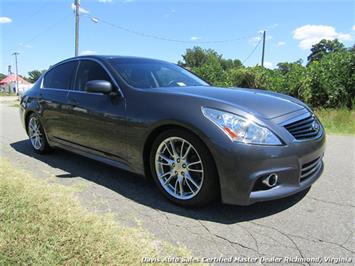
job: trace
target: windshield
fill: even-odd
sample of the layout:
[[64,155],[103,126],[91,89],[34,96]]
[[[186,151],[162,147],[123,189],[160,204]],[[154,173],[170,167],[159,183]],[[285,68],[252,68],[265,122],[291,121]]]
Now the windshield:
[[209,86],[206,82],[196,76],[183,68],[173,64],[155,60],[130,58],[128,59],[116,58],[118,59],[111,59],[110,61],[112,65],[119,73],[124,80],[130,85],[137,88],[147,88],[170,87],[201,86]]

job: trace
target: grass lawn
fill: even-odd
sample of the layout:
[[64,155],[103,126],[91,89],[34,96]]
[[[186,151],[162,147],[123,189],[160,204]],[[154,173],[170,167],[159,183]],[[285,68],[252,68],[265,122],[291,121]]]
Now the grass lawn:
[[0,96],[5,96],[3,97],[10,96],[18,96],[14,93],[10,93],[1,91],[0,94]]
[[175,247],[155,239],[142,229],[127,228],[120,226],[109,216],[99,216],[89,212],[80,205],[79,200],[75,197],[73,188],[36,179],[24,171],[16,169],[7,161],[0,158],[0,265],[124,265],[134,265],[141,264],[142,257],[154,257],[175,256],[187,257],[191,255],[183,248]]
[[317,116],[321,121],[327,133],[336,134],[348,134],[355,135],[355,111],[346,109],[316,109],[315,112]]

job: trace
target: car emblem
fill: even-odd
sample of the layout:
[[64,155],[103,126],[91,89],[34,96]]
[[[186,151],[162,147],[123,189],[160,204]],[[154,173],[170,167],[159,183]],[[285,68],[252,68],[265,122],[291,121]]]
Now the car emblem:
[[320,127],[319,126],[318,122],[317,121],[313,121],[313,122],[311,126],[311,130],[318,132]]

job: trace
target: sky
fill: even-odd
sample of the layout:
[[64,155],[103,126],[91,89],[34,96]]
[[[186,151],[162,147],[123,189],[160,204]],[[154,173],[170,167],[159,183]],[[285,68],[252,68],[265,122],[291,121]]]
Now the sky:
[[[80,11],[80,41],[79,46],[80,54],[105,54],[139,56],[160,59],[176,63],[187,49],[198,45],[204,48],[211,48],[229,59],[240,59],[246,66],[253,66],[261,63],[261,31],[266,30],[265,67],[273,68],[280,62],[301,60],[305,61],[312,45],[323,38],[330,39],[338,38],[347,46],[352,46],[355,41],[355,1],[347,1],[283,1],[279,0],[269,1],[186,0],[182,1],[126,0],[81,0]],[[14,52],[19,52],[18,59],[19,74],[26,75],[28,71],[36,69],[46,69],[51,65],[74,55],[74,23],[73,0],[0,0],[0,72],[7,74],[9,64],[15,70]]]

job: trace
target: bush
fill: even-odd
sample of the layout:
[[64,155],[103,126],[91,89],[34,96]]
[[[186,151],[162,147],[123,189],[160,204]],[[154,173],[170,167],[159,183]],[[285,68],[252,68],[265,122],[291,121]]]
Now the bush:
[[354,103],[355,91],[355,53],[348,51],[340,51],[324,55],[321,61],[313,61],[307,68],[306,76],[303,81],[302,92],[302,96],[306,102],[313,106],[334,107],[345,107],[352,108]]
[[236,87],[255,88],[257,87],[256,75],[254,71],[250,68],[239,68],[237,69],[231,69],[228,73],[228,79],[231,86]]

